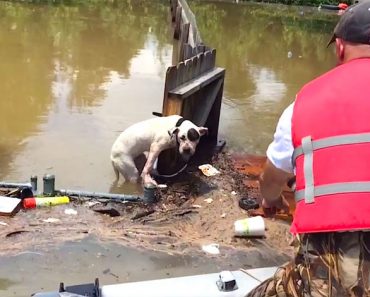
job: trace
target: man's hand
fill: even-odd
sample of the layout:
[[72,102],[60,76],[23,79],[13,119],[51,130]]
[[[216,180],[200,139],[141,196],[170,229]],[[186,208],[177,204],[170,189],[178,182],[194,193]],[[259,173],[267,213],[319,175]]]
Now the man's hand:
[[266,216],[269,217],[274,216],[277,212],[278,210],[282,210],[286,213],[289,213],[289,204],[283,195],[281,193],[279,201],[277,202],[272,206],[267,203],[265,199],[262,200],[261,205]]
[[260,190],[263,198],[262,203],[262,207],[267,209],[275,207],[275,208],[284,210],[285,211],[289,211],[289,205],[287,201],[281,193],[283,188],[286,184],[293,176],[293,175],[275,167],[269,160],[267,160],[262,174],[261,173],[259,181],[260,185]]

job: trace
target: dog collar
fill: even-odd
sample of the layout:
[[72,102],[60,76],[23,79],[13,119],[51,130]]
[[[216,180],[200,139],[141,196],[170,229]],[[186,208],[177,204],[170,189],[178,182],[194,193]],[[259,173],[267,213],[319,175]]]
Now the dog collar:
[[177,122],[175,126],[176,127],[182,126],[181,125],[185,120],[186,122],[186,119],[182,117],[177,121]]
[[[182,116],[177,122],[176,121],[175,127],[180,127],[181,125],[185,120]],[[179,147],[180,143],[179,142],[177,134],[176,136],[175,134],[176,142],[177,147]]]

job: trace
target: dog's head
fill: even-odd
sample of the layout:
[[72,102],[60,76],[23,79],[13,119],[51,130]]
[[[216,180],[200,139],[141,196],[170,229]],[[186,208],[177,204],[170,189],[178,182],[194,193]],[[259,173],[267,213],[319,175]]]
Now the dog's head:
[[199,127],[190,121],[186,120],[181,123],[181,125],[170,130],[169,133],[171,137],[176,137],[178,145],[178,149],[180,154],[184,160],[184,161],[188,161],[192,155],[194,155],[197,146],[200,140],[200,137],[208,133],[208,128],[204,127]]

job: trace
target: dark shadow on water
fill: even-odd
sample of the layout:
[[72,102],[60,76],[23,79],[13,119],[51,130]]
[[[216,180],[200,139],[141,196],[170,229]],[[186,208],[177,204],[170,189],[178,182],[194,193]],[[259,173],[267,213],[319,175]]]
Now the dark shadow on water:
[[14,284],[16,284],[16,282],[14,282],[6,278],[0,278],[0,291],[5,290],[6,290]]
[[143,191],[143,189],[141,183],[137,183],[123,182],[122,177],[119,178],[121,179],[117,181],[113,181],[109,189],[109,193],[121,194],[125,194],[136,195],[134,194],[141,195]]

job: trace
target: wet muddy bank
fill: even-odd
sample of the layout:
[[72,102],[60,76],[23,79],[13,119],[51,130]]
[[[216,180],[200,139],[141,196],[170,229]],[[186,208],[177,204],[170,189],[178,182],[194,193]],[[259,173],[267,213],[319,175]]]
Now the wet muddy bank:
[[[168,185],[168,190],[162,190],[158,204],[148,206],[141,203],[122,203],[112,202],[106,203],[95,199],[87,201],[76,200],[70,204],[26,210],[22,210],[13,217],[1,217],[0,232],[1,241],[0,252],[0,297],[3,291],[8,295],[20,297],[36,291],[56,290],[60,281],[71,284],[91,282],[96,276],[105,284],[161,278],[239,269],[281,265],[289,259],[292,254],[290,243],[289,224],[283,220],[266,219],[267,230],[265,238],[234,238],[233,224],[235,220],[248,217],[248,213],[238,206],[239,197],[256,197],[259,196],[257,178],[265,158],[253,156],[232,156],[227,153],[221,153],[211,163],[222,173],[212,177],[203,176],[199,170],[188,173],[179,181]],[[216,255],[207,254],[201,247],[212,243],[218,244],[220,253]],[[76,214],[66,214],[66,209],[73,209]]]
[[[219,259],[223,258],[227,262],[236,255],[254,255],[246,258],[244,265],[248,267],[277,264],[287,259],[291,255],[289,223],[282,220],[266,219],[267,230],[265,238],[238,238],[234,236],[233,224],[235,220],[248,217],[248,212],[239,207],[238,202],[241,197],[258,198],[259,193],[257,180],[264,158],[249,157],[236,160],[227,153],[221,153],[212,163],[222,173],[212,177],[203,176],[200,171],[191,172],[185,176],[183,181],[170,184],[167,190],[161,190],[159,203],[152,205],[146,205],[139,203],[102,202],[97,200],[83,201],[76,200],[72,203],[65,205],[21,211],[11,218],[2,217],[1,221],[6,224],[0,226],[0,235],[2,242],[0,249],[0,255],[15,255],[29,249],[43,250],[71,240],[81,240],[91,235],[103,241],[110,241],[123,246],[161,252],[171,255],[194,255],[203,256],[202,245],[217,243],[220,248]],[[71,208],[78,214],[66,214],[65,211]]]

